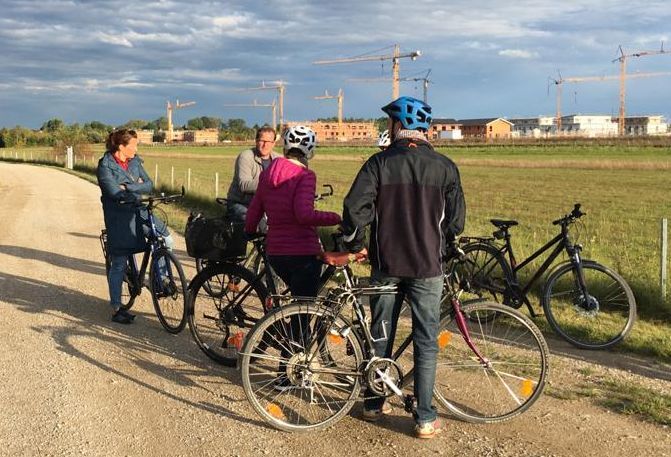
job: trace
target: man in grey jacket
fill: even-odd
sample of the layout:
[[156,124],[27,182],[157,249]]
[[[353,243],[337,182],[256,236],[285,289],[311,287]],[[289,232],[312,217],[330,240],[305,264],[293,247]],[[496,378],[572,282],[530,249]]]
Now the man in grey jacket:
[[272,127],[264,126],[257,131],[255,148],[242,151],[236,160],[233,180],[229,188],[227,197],[228,201],[227,210],[228,219],[244,222],[248,207],[257,189],[260,173],[268,167],[273,159],[282,156],[273,151],[276,139],[276,132]]

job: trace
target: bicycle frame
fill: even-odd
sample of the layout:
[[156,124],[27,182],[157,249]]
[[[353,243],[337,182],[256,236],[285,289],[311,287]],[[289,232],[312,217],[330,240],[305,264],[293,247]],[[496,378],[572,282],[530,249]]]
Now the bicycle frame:
[[[532,317],[538,316],[527,297],[528,293],[534,285],[546,272],[559,255],[564,251],[569,255],[570,261],[575,267],[578,274],[578,280],[581,290],[585,293],[585,286],[584,277],[582,273],[582,261],[580,255],[581,246],[572,244],[568,231],[569,223],[563,222],[561,225],[561,232],[528,257],[518,264],[513,251],[511,240],[511,236],[507,229],[505,230],[504,245],[498,248],[498,252],[505,258],[506,252],[508,255],[508,260],[513,279],[513,283],[509,284],[510,288],[527,307]],[[518,272],[532,263],[532,262],[550,249],[552,249],[552,251],[531,278],[527,282],[524,287],[520,287],[518,276]],[[491,239],[485,242],[491,242]]]

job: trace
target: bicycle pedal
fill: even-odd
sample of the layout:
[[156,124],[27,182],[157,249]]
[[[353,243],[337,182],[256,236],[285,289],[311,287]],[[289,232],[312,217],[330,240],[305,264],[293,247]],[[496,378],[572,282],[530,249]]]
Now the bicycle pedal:
[[416,408],[415,404],[415,400],[414,396],[410,395],[406,395],[404,399],[404,410],[409,413],[414,413]]

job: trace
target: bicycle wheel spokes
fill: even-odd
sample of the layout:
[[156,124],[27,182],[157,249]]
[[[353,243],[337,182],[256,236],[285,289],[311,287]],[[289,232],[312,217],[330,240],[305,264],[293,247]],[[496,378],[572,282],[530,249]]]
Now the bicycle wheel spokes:
[[606,267],[592,263],[585,263],[582,268],[587,294],[582,292],[575,270],[569,265],[559,270],[549,278],[544,297],[544,309],[550,323],[559,334],[578,347],[597,349],[609,347],[622,339],[629,331],[635,319],[636,310],[634,297],[626,282],[618,275]]
[[178,333],[183,329],[186,322],[187,281],[180,263],[171,251],[164,249],[159,249],[154,255],[152,261],[152,267],[150,271],[150,287],[155,310],[160,322],[169,333]]
[[[473,244],[464,248],[465,257],[463,261],[454,263],[454,270],[467,287],[462,296],[463,301],[476,298],[492,300],[500,303],[504,301],[505,295],[508,288],[506,278],[508,276],[501,263],[500,255],[496,249],[488,245],[480,244]],[[459,285],[455,285],[457,289]]]
[[195,279],[192,285],[189,321],[192,333],[199,346],[211,359],[232,367],[237,363],[238,353],[242,346],[249,330],[264,314],[264,301],[267,294],[265,290],[249,271],[233,265],[223,265],[206,271]]
[[439,349],[435,393],[441,404],[458,417],[471,422],[496,422],[509,419],[521,413],[535,402],[543,390],[548,369],[548,350],[540,332],[530,320],[518,312],[507,307],[489,302],[462,306],[466,317],[465,321],[471,340],[485,362],[467,345],[454,320],[450,319],[442,325],[438,338]]
[[242,377],[246,395],[257,412],[269,423],[279,429],[291,431],[302,431],[318,429],[329,425],[347,413],[358,396],[360,388],[358,369],[363,359],[359,343],[352,331],[344,331],[346,327],[343,321],[335,325],[333,316],[318,308],[301,305],[290,305],[266,316],[249,335],[242,356]]

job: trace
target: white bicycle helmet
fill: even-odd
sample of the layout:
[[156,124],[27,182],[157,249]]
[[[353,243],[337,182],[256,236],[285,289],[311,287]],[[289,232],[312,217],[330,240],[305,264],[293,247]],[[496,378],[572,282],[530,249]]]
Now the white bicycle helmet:
[[377,143],[380,148],[385,148],[389,146],[391,142],[390,137],[389,130],[384,130],[384,131],[380,133],[378,139],[378,143]]
[[284,150],[287,151],[291,149],[299,149],[308,161],[314,156],[316,144],[316,135],[313,130],[305,126],[300,125],[288,128],[284,135],[283,142],[284,140]]

